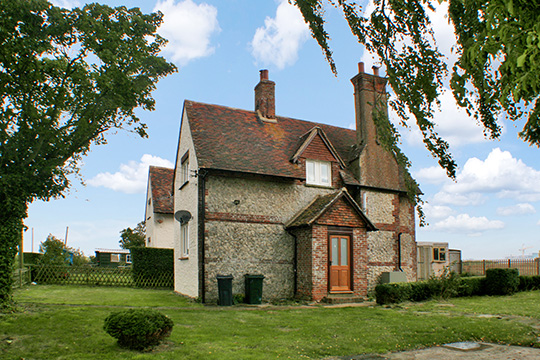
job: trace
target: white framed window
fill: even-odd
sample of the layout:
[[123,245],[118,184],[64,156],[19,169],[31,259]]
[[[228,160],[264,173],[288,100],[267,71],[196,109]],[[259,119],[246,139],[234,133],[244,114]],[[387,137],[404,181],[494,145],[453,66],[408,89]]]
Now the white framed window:
[[306,183],[313,185],[330,186],[332,185],[331,166],[331,162],[312,160],[306,160]]
[[180,252],[181,258],[187,258],[189,255],[189,240],[188,223],[185,223],[180,226]]
[[130,263],[132,262],[131,259],[131,254],[126,254],[126,263]]
[[120,254],[110,254],[110,261],[113,262],[120,262]]
[[436,247],[434,248],[433,249],[433,261],[445,262],[446,260],[446,249],[443,247]]
[[181,160],[181,168],[180,172],[181,178],[181,185],[183,185],[189,181],[189,152],[186,152],[183,156]]

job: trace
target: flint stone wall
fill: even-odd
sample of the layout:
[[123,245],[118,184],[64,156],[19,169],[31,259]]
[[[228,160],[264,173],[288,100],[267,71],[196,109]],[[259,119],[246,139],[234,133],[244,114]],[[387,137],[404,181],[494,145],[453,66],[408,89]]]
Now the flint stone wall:
[[216,275],[233,275],[233,294],[244,294],[244,274],[264,275],[263,286],[263,301],[286,298],[291,298],[293,294],[294,275],[293,271],[294,241],[291,235],[285,232],[282,225],[255,224],[215,221],[209,221],[206,225],[205,263],[206,293],[206,302],[217,302],[218,294]]
[[263,301],[294,297],[294,274],[293,270],[294,252],[294,239],[284,228],[283,224],[311,202],[319,194],[327,194],[336,190],[305,186],[293,181],[275,182],[244,178],[219,176],[210,176],[207,181],[205,251],[205,275],[206,301],[213,302],[217,301],[218,295],[216,275],[233,275],[233,294],[244,294],[244,274],[258,274],[266,276],[263,282]]

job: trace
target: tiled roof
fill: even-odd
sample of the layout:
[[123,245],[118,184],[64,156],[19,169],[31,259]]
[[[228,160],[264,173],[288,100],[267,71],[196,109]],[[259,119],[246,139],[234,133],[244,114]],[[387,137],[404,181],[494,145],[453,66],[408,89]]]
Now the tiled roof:
[[378,230],[375,227],[363,212],[359,206],[349,194],[347,190],[344,188],[340,190],[326,195],[317,196],[308,206],[303,209],[285,224],[286,228],[290,228],[307,225],[311,225],[333,205],[340,198],[344,197],[364,221],[368,231]]
[[187,114],[199,165],[202,168],[226,170],[294,178],[305,179],[305,171],[300,165],[291,161],[291,157],[297,152],[301,138],[315,127],[322,129],[324,133],[344,162],[348,164],[356,138],[355,131],[338,127],[278,116],[276,123],[271,123],[260,120],[255,112],[216,105],[212,105],[190,101],[185,101],[184,110]]
[[165,214],[172,214],[174,211],[173,183],[174,169],[152,166],[149,167],[149,175],[152,197],[154,212]]

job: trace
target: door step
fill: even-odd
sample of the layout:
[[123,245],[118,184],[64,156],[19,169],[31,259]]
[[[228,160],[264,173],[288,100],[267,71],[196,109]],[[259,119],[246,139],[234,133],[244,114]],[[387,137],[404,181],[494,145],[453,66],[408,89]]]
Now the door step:
[[338,304],[359,303],[363,302],[367,299],[364,297],[352,294],[329,294],[324,298],[320,301],[322,302],[330,304]]

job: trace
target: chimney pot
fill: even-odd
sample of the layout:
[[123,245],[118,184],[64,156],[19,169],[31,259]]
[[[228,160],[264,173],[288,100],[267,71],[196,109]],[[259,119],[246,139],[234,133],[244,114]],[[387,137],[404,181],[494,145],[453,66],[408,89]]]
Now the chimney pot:
[[364,67],[364,63],[363,62],[359,62],[358,65],[359,73],[364,73],[365,71]]
[[266,80],[270,79],[269,78],[269,71],[266,69],[262,69],[264,70],[260,70],[260,79],[261,81]]
[[379,67],[373,66],[372,65],[373,73],[375,76],[379,76]]

